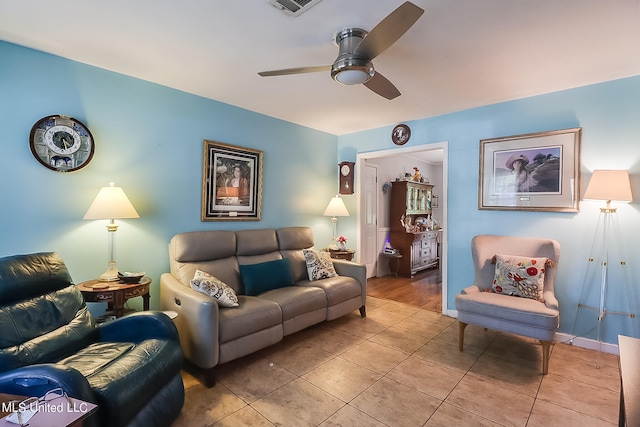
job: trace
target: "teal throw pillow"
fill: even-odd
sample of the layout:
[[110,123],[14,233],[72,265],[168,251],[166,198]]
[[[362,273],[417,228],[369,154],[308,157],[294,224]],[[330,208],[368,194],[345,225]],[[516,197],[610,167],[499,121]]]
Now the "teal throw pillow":
[[293,286],[294,283],[289,259],[281,259],[257,264],[243,265],[239,266],[240,273],[245,290],[245,294],[249,296],[255,296],[270,290],[288,286]]

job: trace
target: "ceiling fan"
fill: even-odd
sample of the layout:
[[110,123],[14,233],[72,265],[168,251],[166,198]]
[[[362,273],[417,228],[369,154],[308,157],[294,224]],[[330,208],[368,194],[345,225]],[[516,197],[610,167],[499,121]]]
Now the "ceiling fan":
[[260,72],[258,74],[263,77],[276,76],[327,71],[331,71],[331,77],[338,82],[346,85],[363,84],[370,90],[383,97],[390,100],[400,95],[399,90],[387,79],[374,69],[372,60],[383,52],[398,40],[405,32],[411,28],[424,12],[421,8],[407,1],[392,12],[369,32],[360,28],[348,28],[336,33],[335,41],[339,48],[339,54],[333,65],[302,67]]

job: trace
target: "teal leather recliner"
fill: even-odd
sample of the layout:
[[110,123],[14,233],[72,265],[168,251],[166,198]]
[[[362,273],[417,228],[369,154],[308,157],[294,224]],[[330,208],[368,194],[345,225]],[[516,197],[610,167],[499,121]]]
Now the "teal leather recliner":
[[181,411],[184,401],[184,388],[180,372],[183,359],[176,327],[168,317],[159,312],[140,312],[97,326],[88,310],[82,295],[72,281],[66,266],[58,254],[51,252],[0,258],[0,393],[28,396],[42,396],[49,390],[60,387],[71,397],[98,404],[98,411],[83,422],[86,426],[169,426]]

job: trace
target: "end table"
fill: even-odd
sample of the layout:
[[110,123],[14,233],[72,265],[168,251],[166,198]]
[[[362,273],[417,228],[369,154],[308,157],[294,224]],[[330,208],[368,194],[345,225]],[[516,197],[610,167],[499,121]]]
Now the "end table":
[[[396,279],[398,277],[398,273],[400,264],[400,260],[403,256],[399,253],[392,253],[382,252],[381,255],[389,259],[389,269],[390,273],[395,275]],[[396,262],[391,262],[394,261]]]
[[336,259],[343,259],[351,262],[355,253],[355,250],[348,249],[344,250],[339,250],[329,249],[330,254],[331,258]]
[[146,276],[141,279],[139,283],[131,284],[120,281],[112,282],[102,282],[97,279],[83,282],[77,285],[86,302],[106,302],[108,305],[108,311],[113,311],[117,318],[124,316],[124,304],[128,299],[140,296],[143,298],[143,310],[149,310],[150,293],[149,293],[152,280]]

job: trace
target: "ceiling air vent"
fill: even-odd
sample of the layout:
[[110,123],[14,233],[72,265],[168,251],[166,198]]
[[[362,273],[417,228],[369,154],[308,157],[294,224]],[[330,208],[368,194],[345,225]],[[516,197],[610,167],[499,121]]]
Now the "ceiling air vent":
[[292,16],[297,16],[301,14],[322,0],[269,0],[271,4],[281,10],[285,13]]

